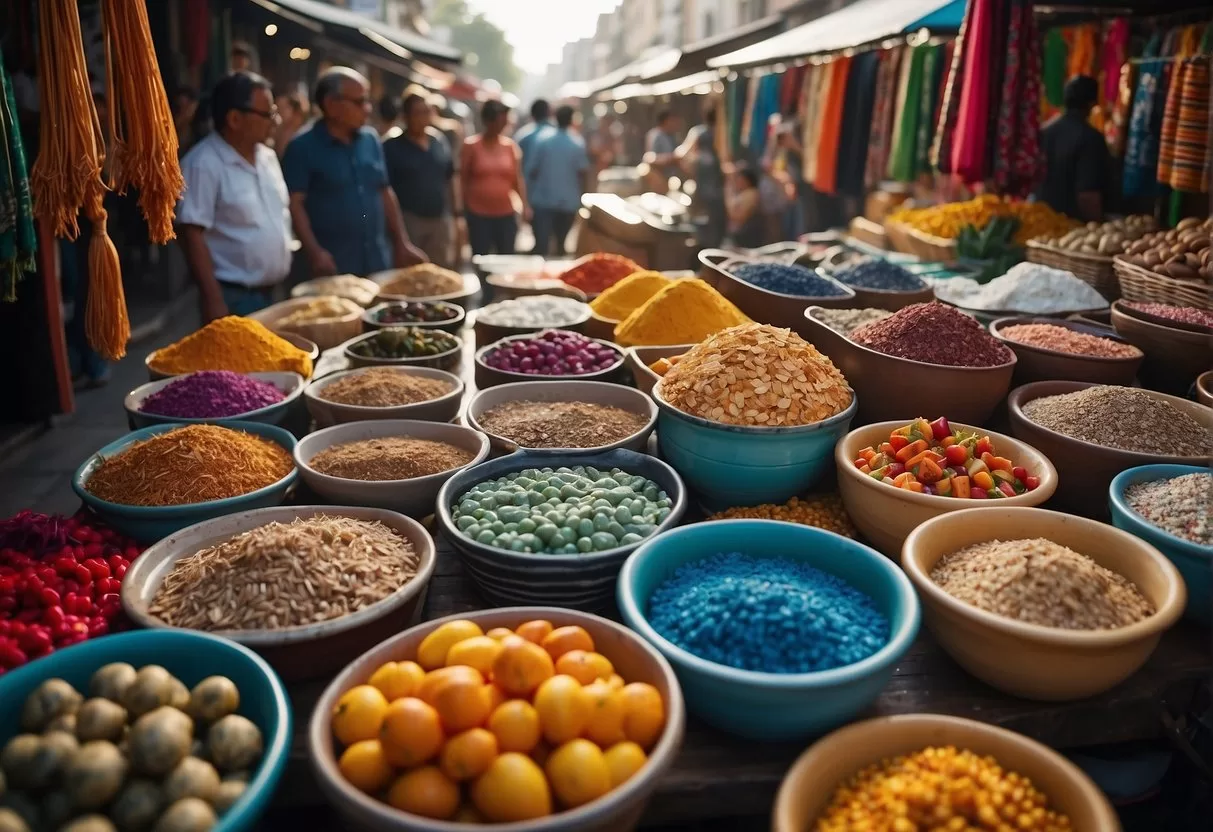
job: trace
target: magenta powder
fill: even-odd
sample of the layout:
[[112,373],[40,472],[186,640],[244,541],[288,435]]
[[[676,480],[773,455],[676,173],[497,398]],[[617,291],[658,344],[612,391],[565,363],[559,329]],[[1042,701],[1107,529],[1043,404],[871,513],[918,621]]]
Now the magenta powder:
[[286,396],[272,384],[254,379],[246,375],[229,371],[201,371],[177,379],[146,398],[140,406],[140,411],[148,414],[180,418],[195,418],[199,419],[231,417],[281,402]]
[[937,301],[906,306],[889,317],[866,324],[850,334],[851,341],[891,356],[938,365],[966,367],[989,367],[1007,363],[1014,357],[1011,350],[992,336],[976,319],[952,307]]

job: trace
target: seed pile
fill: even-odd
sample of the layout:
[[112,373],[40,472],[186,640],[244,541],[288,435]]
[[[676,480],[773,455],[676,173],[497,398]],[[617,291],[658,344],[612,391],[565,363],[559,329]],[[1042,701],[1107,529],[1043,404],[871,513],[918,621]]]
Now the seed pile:
[[329,321],[363,313],[363,307],[349,299],[334,295],[317,296],[283,317],[273,321],[273,326],[277,329],[289,330],[303,325],[321,321]]
[[840,371],[813,346],[791,331],[762,324],[746,324],[716,333],[691,349],[659,382],[662,397],[673,406],[689,414],[728,424],[755,426],[787,426],[812,424],[840,413],[849,406],[854,395]]
[[279,629],[330,620],[352,614],[387,597],[416,576],[421,561],[409,541],[382,523],[342,517],[319,516],[286,523],[271,523],[243,533],[177,561],[155,595],[148,612],[170,626],[206,631]]
[[1024,415],[1032,422],[1079,440],[1127,451],[1164,456],[1190,457],[1205,456],[1210,453],[1211,434],[1208,429],[1185,412],[1142,389],[1100,385],[1069,393],[1033,399],[1023,406]]
[[459,292],[463,287],[463,278],[457,273],[429,263],[423,263],[402,270],[394,277],[381,286],[380,295],[398,295],[413,298],[426,298]]
[[468,464],[475,456],[471,451],[444,442],[403,437],[384,437],[339,444],[321,451],[308,462],[309,466],[320,473],[339,478],[366,481],[402,480],[431,475]]
[[822,276],[801,265],[763,262],[761,263],[749,263],[739,266],[732,271],[734,275],[744,281],[765,290],[800,297],[841,297],[849,294],[838,282]]
[[794,497],[784,504],[767,504],[733,507],[709,516],[708,521],[735,519],[762,519],[796,523],[820,528],[852,538],[857,537],[857,532],[846,511],[838,494],[810,495],[804,498]]
[[1213,546],[1213,473],[1192,473],[1173,478],[1140,483],[1127,488],[1125,496],[1131,508],[1149,523],[1169,533],[1203,546]]
[[908,306],[888,317],[867,324],[854,330],[850,337],[854,342],[888,355],[937,365],[969,367],[991,367],[1007,363],[1015,358],[1012,351],[988,333],[978,321],[951,306],[936,301]]
[[887,310],[872,308],[861,308],[859,309],[818,309],[813,312],[813,317],[832,329],[848,336],[857,329],[869,323],[889,318],[893,313]]
[[837,280],[851,287],[871,290],[895,292],[917,292],[927,288],[927,283],[899,265],[879,258],[867,258],[838,269],[832,274]]
[[972,545],[944,557],[931,569],[930,578],[952,596],[988,612],[1027,623],[1069,630],[1096,630],[1121,628],[1142,620],[1155,613],[1153,606],[1128,579],[1099,565],[1088,557],[1047,539],[1034,538],[1008,541],[995,540]]
[[85,487],[91,494],[105,501],[131,506],[170,506],[191,504],[243,495],[276,482],[289,474],[295,467],[290,453],[273,441],[245,432],[212,425],[191,425],[162,433],[133,444],[102,462],[87,480]]
[[405,405],[435,399],[450,393],[454,386],[445,380],[417,375],[388,368],[376,367],[355,372],[324,387],[318,393],[319,398],[336,403],[368,407],[389,407]]
[[639,431],[648,421],[644,415],[617,407],[574,401],[539,402],[529,401],[506,402],[485,412],[477,420],[486,431],[506,438],[525,448],[590,448],[613,444]]
[[176,379],[144,399],[138,408],[143,413],[179,418],[224,418],[246,413],[278,403],[286,397],[275,385],[242,374],[226,371],[201,371]]
[[1131,302],[1126,301],[1123,305],[1134,311],[1184,324],[1213,328],[1213,312],[1190,307],[1159,303]]
[[1051,324],[1018,324],[1001,328],[1000,333],[1009,340],[1035,347],[1078,355],[1107,358],[1135,358],[1142,355],[1141,351],[1133,345]]

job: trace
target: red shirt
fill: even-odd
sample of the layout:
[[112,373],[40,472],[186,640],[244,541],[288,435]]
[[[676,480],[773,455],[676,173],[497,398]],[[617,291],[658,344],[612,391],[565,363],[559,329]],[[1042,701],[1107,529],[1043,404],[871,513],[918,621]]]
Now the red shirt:
[[472,213],[484,216],[499,217],[514,215],[515,210],[511,195],[516,190],[520,175],[520,150],[513,140],[500,135],[495,142],[486,143],[480,134],[467,139],[462,146],[460,169],[464,186],[463,197],[466,209]]

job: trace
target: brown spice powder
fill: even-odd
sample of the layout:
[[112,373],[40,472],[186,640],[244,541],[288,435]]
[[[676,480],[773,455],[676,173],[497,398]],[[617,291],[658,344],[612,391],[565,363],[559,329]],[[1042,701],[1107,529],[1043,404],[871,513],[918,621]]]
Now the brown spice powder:
[[341,404],[370,407],[390,407],[411,404],[435,399],[448,394],[455,386],[441,379],[412,374],[388,368],[368,368],[340,379],[322,388],[319,392],[319,398]]
[[347,479],[369,481],[382,481],[410,479],[442,472],[468,464],[474,457],[473,453],[449,443],[403,437],[387,437],[357,441],[333,446],[316,454],[308,463],[315,470],[327,475]]
[[540,402],[530,401],[507,402],[485,412],[477,420],[485,430],[508,439],[525,448],[593,448],[612,444],[630,436],[643,428],[648,420],[644,415],[617,407],[576,401]]

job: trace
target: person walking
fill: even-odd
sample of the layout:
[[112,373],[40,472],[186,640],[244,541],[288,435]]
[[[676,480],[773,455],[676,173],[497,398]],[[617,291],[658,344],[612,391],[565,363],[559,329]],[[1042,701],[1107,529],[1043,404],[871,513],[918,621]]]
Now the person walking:
[[481,114],[482,132],[466,139],[461,147],[459,168],[460,190],[463,196],[469,239],[473,255],[498,254],[511,255],[515,253],[518,226],[516,202],[527,222],[532,218],[521,168],[521,153],[516,143],[502,134],[508,122],[509,108],[499,100],[489,100],[484,103]]
[[401,268],[428,260],[409,240],[396,197],[389,184],[382,146],[374,129],[366,125],[371,105],[367,79],[348,67],[335,67],[320,75],[313,92],[313,103],[321,116],[289,143],[281,164],[290,195],[290,217],[314,277],[348,273],[363,276],[393,267]]
[[541,98],[535,100],[530,109],[531,121],[519,129],[512,137],[521,150],[524,167],[526,162],[530,149],[541,133],[551,126],[551,106],[547,100]]
[[1084,221],[1100,221],[1103,215],[1103,198],[1110,163],[1106,143],[1102,134],[1087,121],[1097,101],[1099,84],[1090,76],[1080,75],[1072,78],[1066,83],[1063,94],[1065,110],[1044,125],[1041,131],[1041,149],[1045,158],[1045,173],[1035,196],[1055,210]]
[[275,101],[280,116],[279,123],[273,132],[273,147],[279,158],[283,157],[286,148],[294,137],[305,125],[309,118],[309,111],[308,104],[304,97],[296,91],[277,94]]
[[276,291],[291,269],[287,190],[275,151],[267,146],[278,118],[269,81],[255,74],[241,70],[221,79],[210,98],[214,131],[187,153],[180,164],[187,187],[176,210],[178,235],[190,275],[199,288],[202,318],[204,323],[229,314],[246,315],[274,303]]
[[642,161],[649,165],[648,185],[656,192],[665,194],[668,189],[669,179],[680,174],[676,152],[678,145],[676,134],[678,130],[678,117],[669,110],[663,110],[658,113],[656,126],[648,131],[645,137],[645,150]]
[[454,261],[453,244],[455,239],[453,214],[458,213],[458,197],[452,153],[445,136],[432,125],[430,103],[419,93],[413,92],[404,97],[401,107],[405,122],[403,133],[384,142],[383,147],[389,181],[399,203],[407,232],[411,240],[436,264],[450,269]]
[[524,155],[524,167],[533,215],[532,223],[535,239],[535,253],[544,257],[549,256],[551,243],[554,238],[557,258],[566,255],[566,239],[581,203],[581,197],[587,188],[587,175],[590,165],[584,139],[573,131],[574,109],[566,105],[556,110],[556,127],[537,136],[529,155]]
[[701,248],[718,248],[722,245],[727,227],[727,216],[725,204],[725,182],[722,163],[716,148],[716,103],[711,101],[705,109],[702,123],[691,127],[682,145],[676,150],[675,155],[680,162],[686,175],[695,182],[692,204],[698,235],[698,243]]
[[760,175],[752,168],[746,165],[739,165],[734,172],[726,193],[726,198],[730,235],[735,246],[748,249],[758,248],[768,243],[769,232],[767,218],[762,209],[759,187]]

